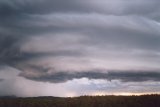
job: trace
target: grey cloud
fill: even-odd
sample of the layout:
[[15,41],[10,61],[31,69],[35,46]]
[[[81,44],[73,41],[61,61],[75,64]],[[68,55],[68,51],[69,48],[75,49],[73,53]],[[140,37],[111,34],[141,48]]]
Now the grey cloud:
[[62,2],[62,0],[59,1],[55,0],[52,1],[48,0],[43,0],[39,1],[39,0],[34,1],[28,0],[20,0],[22,1],[16,0],[11,1],[7,0],[4,0],[0,1],[0,29],[1,33],[3,32],[2,36],[8,34],[8,33],[13,36],[21,36],[18,38],[23,38],[26,36],[32,35],[36,33],[41,34],[45,32],[53,30],[55,31],[59,29],[58,27],[40,27],[33,24],[31,23],[33,22],[37,20],[37,19],[30,18],[30,15],[45,13],[47,14],[49,12],[60,12],[57,10],[62,10],[67,11],[65,10],[70,10],[69,8],[73,6],[73,10],[76,8],[78,8],[78,5],[76,6],[71,3],[73,3],[72,0],[70,0],[67,2]]
[[103,13],[119,15],[134,14],[139,14],[141,15],[153,13],[157,10],[158,7],[160,2],[157,0],[153,0],[151,1],[147,0],[126,1],[122,0],[114,1],[108,1],[102,0],[98,1],[94,0],[92,1],[88,0],[84,1],[76,0],[68,0],[65,2],[62,0],[40,0],[42,1],[36,0],[33,1],[29,0],[20,0],[22,1],[16,0],[11,0],[13,1],[6,0],[2,0],[0,3],[1,9],[0,13],[4,15],[8,15],[8,14],[12,15],[17,14],[25,14],[23,13],[30,14],[46,14],[56,12],[89,12],[94,13],[92,12]]
[[10,62],[10,58],[13,59],[10,57],[14,57],[16,55],[17,51],[17,47],[15,46],[18,39],[14,36],[8,36],[4,35],[6,36],[1,36],[0,39],[0,57],[1,61],[0,62],[3,63],[4,62],[5,63],[8,59]]
[[[159,45],[160,45],[159,29],[159,25],[152,19],[148,16],[146,14],[150,15],[153,12],[158,14],[156,9],[159,4],[159,0],[147,1],[148,2],[143,1],[145,0],[135,1],[131,3],[120,0],[117,2],[113,1],[107,2],[103,0],[99,2],[94,0],[93,3],[90,1],[69,0],[65,2],[61,0],[52,0],[54,1],[46,0],[37,0],[33,1],[29,0],[15,0],[11,1],[7,0],[2,0],[0,3],[0,17],[1,21],[0,30],[1,35],[0,38],[0,63],[4,63],[13,66],[18,69],[21,69],[25,76],[26,71],[24,67],[19,67],[19,64],[25,65],[30,64],[26,61],[33,61],[36,59],[45,57],[50,56],[54,57],[57,56],[63,56],[68,58],[68,56],[76,56],[78,61],[79,57],[84,57],[88,60],[85,56],[91,56],[95,53],[101,52],[101,50],[108,50],[107,46],[114,46],[118,55],[121,49],[128,50],[137,49],[142,50],[147,50],[156,52],[160,51]],[[62,33],[68,34],[68,32],[75,32],[79,34],[86,36],[87,40],[84,42],[78,42],[71,45],[77,46],[75,45],[83,44],[83,46],[76,49],[69,50],[67,46],[68,44],[62,45],[64,46],[64,50],[49,52],[36,52],[37,47],[41,47],[43,44],[35,45],[35,52],[25,52],[20,49],[25,43],[29,43],[29,38],[36,36],[42,35],[47,38],[48,33],[55,35],[57,32],[61,34]],[[74,77],[75,74],[67,74],[67,79],[64,75],[64,81],[70,78]],[[97,48],[96,52],[87,49],[91,47]],[[47,73],[46,78],[52,78]],[[105,6],[104,8],[101,4],[105,4],[110,7]],[[56,45],[55,40],[51,45]],[[64,42],[65,40],[60,39],[61,42]],[[34,40],[32,44],[37,44]],[[74,38],[78,37],[75,33]],[[158,54],[155,59],[159,58]],[[56,59],[52,62],[56,63]],[[58,49],[62,46],[59,45]],[[40,66],[46,66],[45,64]],[[144,2],[147,4],[143,4]],[[79,78],[84,76],[80,76]],[[87,52],[90,51],[90,53]],[[40,73],[41,76],[41,70]]]
[[[143,0],[131,2],[121,0],[115,1],[109,1],[102,0],[98,2],[94,0],[93,3],[89,0],[85,1],[75,0],[68,0],[64,4],[63,0],[52,0],[54,1],[48,0],[40,0],[42,1],[37,0],[33,1],[29,0],[20,0],[22,1],[16,0],[11,1],[7,0],[4,0],[0,1],[0,20],[1,18],[0,25],[1,23],[0,28],[1,27],[6,30],[7,34],[9,32],[13,35],[21,35],[19,38],[25,38],[22,35],[28,35],[27,36],[35,34],[40,34],[45,32],[52,31],[56,32],[60,30],[61,31],[67,31],[70,27],[68,23],[67,28],[64,28],[56,26],[40,26],[35,24],[35,23],[38,19],[40,22],[44,22],[44,20],[40,20],[40,18],[39,17],[33,18],[29,17],[39,14],[43,15],[59,13],[65,13],[69,14],[71,13],[76,14],[93,13],[97,13],[101,14],[102,13],[107,15],[112,14],[110,15],[122,14],[122,16],[127,16],[128,13],[132,15],[133,14],[140,13],[138,12],[142,11],[140,14],[144,17],[153,17],[154,19],[158,19],[159,17],[158,18],[157,6],[159,6],[159,2],[158,0],[150,1],[145,1]],[[142,14],[144,12],[148,12],[153,14],[148,16]],[[70,29],[72,29],[77,30],[74,25],[74,27]],[[109,12],[104,13],[100,11],[107,11]],[[80,31],[79,27],[77,31]],[[153,12],[154,13],[156,14],[154,16]],[[94,16],[92,17],[96,17],[98,16]],[[81,20],[83,19],[79,19],[77,20]],[[79,26],[79,24],[76,25]],[[104,7],[102,6],[105,5]],[[120,9],[123,8],[125,9]],[[121,10],[120,12],[118,11]],[[52,22],[53,20],[50,21]],[[80,21],[75,21],[78,22]]]
[[[26,72],[22,72],[18,75],[31,80],[32,80],[44,82],[48,82],[59,83],[64,82],[75,79],[87,78],[90,79],[104,79],[110,81],[115,80],[119,80],[123,82],[136,82],[153,81],[160,81],[160,73],[156,71],[133,71],[135,70],[127,71],[122,71],[114,70],[105,72],[99,71],[101,70],[94,71],[72,72],[61,72],[49,73],[47,72],[51,69],[41,69],[39,66],[38,68],[39,73],[38,71],[37,73],[35,72],[30,73]],[[37,68],[34,67],[34,69],[37,69]]]
[[160,81],[159,76],[160,78],[160,73],[158,72],[152,71],[148,72],[142,71],[143,72],[139,71],[141,72],[135,71],[132,71],[128,72],[110,72],[108,75],[108,76],[111,80],[116,79],[118,79],[124,82],[135,82],[150,81]]
[[22,42],[24,38],[23,39],[18,36],[14,36],[13,34],[13,36],[9,35],[10,36],[6,35],[2,35],[1,37],[0,35],[0,60],[1,66],[3,65],[7,65],[15,67],[16,64],[22,62],[20,61],[29,60],[31,58],[36,57],[34,56],[39,56],[37,55],[32,54],[21,52],[20,49],[21,43],[19,42]]
[[149,19],[141,17],[127,16],[111,16],[95,14],[52,14],[54,15],[49,15],[44,17],[40,15],[34,18],[38,18],[42,20],[37,21],[41,26],[60,27],[61,31],[70,32],[74,32],[73,31],[81,33],[82,32],[87,36],[92,37],[92,39],[90,39],[89,43],[98,44],[102,44],[102,46],[109,45],[114,45],[128,48],[137,48],[149,50],[159,50],[160,37],[159,36],[159,25],[155,22]]
[[68,0],[65,2],[62,0],[40,0],[42,1],[37,0],[33,1],[29,0],[20,0],[22,1],[16,0],[10,1],[2,0],[0,3],[1,9],[0,13],[4,15],[8,14],[12,15],[17,14],[45,14],[53,12],[66,12],[66,11],[70,12],[78,10],[78,11],[80,10],[84,10],[82,5],[78,4],[81,3],[77,0]]
[[[116,47],[117,46],[118,48],[122,48],[139,49],[146,50],[159,51],[160,49],[158,45],[160,42],[160,36],[159,38],[158,34],[151,34],[147,32],[148,33],[144,33],[140,31],[141,32],[135,31],[133,31],[125,29],[116,29],[119,31],[114,30],[110,30],[110,32],[108,29],[108,31],[104,29],[105,30],[101,30],[100,29],[101,33],[100,37],[105,39],[96,39],[96,35],[94,34],[98,34],[96,32],[92,35],[95,35],[95,40],[93,39],[95,43],[100,43],[100,45],[106,47],[104,46],[111,45],[112,45]],[[98,29],[97,31],[99,32]]]
[[0,79],[0,83],[1,82],[5,79]]
[[[0,78],[1,86],[1,94],[7,89],[6,94],[13,94],[21,92],[25,95],[29,93],[33,93],[37,90],[42,89],[42,91],[36,93],[52,93],[55,88],[50,88],[51,84],[45,92],[43,88],[48,86],[45,82],[56,83],[65,83],[74,79],[89,78],[84,82],[88,82],[88,79],[99,81],[99,79],[106,80],[109,84],[112,84],[113,80],[121,81],[117,87],[122,85],[123,83],[128,84],[133,83],[137,84],[136,88],[145,82],[147,86],[149,82],[152,85],[160,82],[160,65],[159,67],[160,59],[160,30],[159,32],[160,25],[159,21],[160,17],[160,1],[158,0],[111,0],[110,1],[104,0],[27,0],[0,0],[0,73],[6,77],[6,81]],[[14,77],[13,76],[14,70],[18,71]],[[25,88],[20,84],[25,83],[27,84]],[[114,88],[116,93],[117,88],[111,87],[112,93]],[[37,87],[34,83],[39,84],[42,88]],[[159,86],[155,89],[159,92]],[[142,86],[139,90],[144,88],[146,86]],[[28,87],[32,87],[29,92]],[[7,68],[13,68],[11,69],[4,70]],[[60,84],[53,84],[58,86]],[[59,86],[63,89],[66,88]],[[17,76],[18,72],[20,76]],[[16,85],[19,85],[18,89]],[[95,88],[93,85],[91,88]],[[72,87],[74,87],[72,83]],[[114,70],[107,70],[112,69]]]
[[31,57],[31,55],[22,53],[20,52],[19,47],[20,47],[18,43],[18,42],[22,39],[18,37],[20,36],[11,36],[4,35],[0,36],[0,63],[6,65],[4,64],[11,65],[12,65],[20,61]]

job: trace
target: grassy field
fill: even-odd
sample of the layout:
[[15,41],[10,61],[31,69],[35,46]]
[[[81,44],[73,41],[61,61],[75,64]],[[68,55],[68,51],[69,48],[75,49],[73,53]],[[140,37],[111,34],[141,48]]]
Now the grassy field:
[[7,98],[9,97],[4,98],[0,98],[0,107],[160,107],[160,95],[143,95],[141,96],[85,96],[70,98],[49,97],[44,97],[26,98]]

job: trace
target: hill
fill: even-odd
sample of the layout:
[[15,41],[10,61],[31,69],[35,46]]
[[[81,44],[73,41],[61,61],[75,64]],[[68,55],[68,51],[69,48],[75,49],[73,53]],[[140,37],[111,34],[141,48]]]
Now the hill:
[[85,96],[70,98],[49,97],[43,97],[25,98],[18,98],[14,97],[8,98],[0,98],[0,107],[160,107],[160,95],[143,95],[141,96]]

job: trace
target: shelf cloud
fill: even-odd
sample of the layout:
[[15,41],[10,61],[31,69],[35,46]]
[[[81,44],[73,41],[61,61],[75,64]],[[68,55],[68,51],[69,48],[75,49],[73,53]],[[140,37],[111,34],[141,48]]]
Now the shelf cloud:
[[21,76],[25,77],[25,78],[37,81],[59,83],[64,82],[75,79],[87,78],[90,79],[104,79],[110,81],[115,80],[119,80],[123,82],[136,82],[153,81],[160,81],[160,73],[158,72],[151,71],[149,72],[140,72],[136,71],[124,72],[112,72],[104,73],[96,71],[89,71],[87,72],[75,72],[71,73],[63,72],[59,72],[51,74],[38,72],[36,74],[35,72],[33,73],[22,72],[20,75]]
[[[88,81],[99,81],[103,80],[112,82],[117,80],[122,83],[118,85],[134,83],[138,85],[143,82],[148,83],[153,82],[153,84],[159,84],[160,70],[159,62],[160,63],[160,20],[160,1],[156,0],[136,0],[132,1],[116,0],[109,1],[103,0],[87,0],[83,1],[79,0],[68,0],[64,2],[63,0],[19,0],[1,0],[0,3],[0,78],[6,77],[1,80],[0,87],[14,87],[20,84],[20,80],[26,81],[28,87],[33,83],[38,84],[42,83],[48,86],[47,84],[53,85],[64,84],[65,85],[78,79],[82,81],[84,77],[89,79],[85,83],[91,83]],[[16,90],[14,91],[7,90],[6,94],[15,94],[19,95],[18,91],[14,88]],[[14,71],[18,73],[12,78],[11,76]],[[10,84],[11,80],[15,82],[14,86]],[[152,85],[148,87],[150,88],[156,89]],[[0,93],[3,93],[3,89],[0,88]],[[37,89],[36,87],[32,87],[32,90]],[[153,92],[159,92],[157,89]],[[70,90],[64,86],[66,90]],[[96,87],[92,86],[93,90]],[[87,92],[91,94],[91,91]]]

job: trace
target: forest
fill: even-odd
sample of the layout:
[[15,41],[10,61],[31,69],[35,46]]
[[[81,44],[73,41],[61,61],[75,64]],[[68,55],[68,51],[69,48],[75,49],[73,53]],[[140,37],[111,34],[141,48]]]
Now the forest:
[[0,107],[160,107],[160,95],[150,95],[132,96],[115,96],[112,95],[108,96],[89,96],[71,97],[62,98],[60,97],[31,97],[27,98],[9,97],[1,97],[0,100]]

